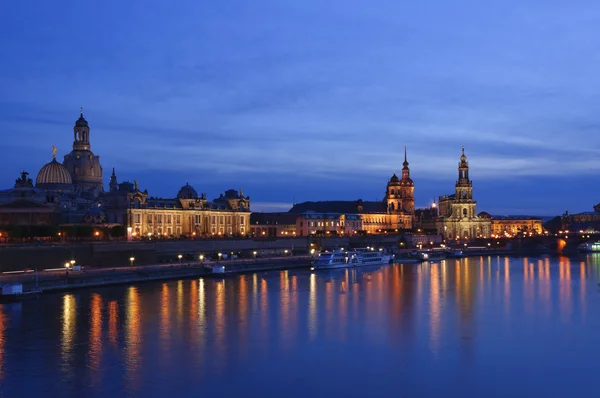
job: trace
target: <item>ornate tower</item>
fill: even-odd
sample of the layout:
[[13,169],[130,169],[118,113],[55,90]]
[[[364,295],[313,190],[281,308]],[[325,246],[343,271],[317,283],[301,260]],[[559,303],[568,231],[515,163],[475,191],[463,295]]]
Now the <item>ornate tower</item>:
[[456,192],[456,199],[463,200],[473,200],[472,191],[472,183],[469,179],[469,167],[468,162],[466,156],[464,152],[464,145],[462,148],[462,154],[458,166],[458,180],[455,186]]
[[406,145],[405,143],[404,152],[404,159],[402,173],[402,178],[400,182],[401,189],[400,187],[401,196],[403,200],[403,206],[404,212],[413,215],[414,213],[414,182],[410,177],[410,173],[409,164],[407,160],[407,154]]
[[402,173],[402,178],[398,177],[395,172],[388,183],[384,201],[387,207],[387,212],[390,218],[390,224],[397,229],[412,229],[414,210],[414,184],[410,176],[410,171],[406,153],[406,146],[405,144],[404,159]]
[[90,137],[90,129],[88,123],[83,115],[83,110],[81,109],[79,118],[76,122],[73,130],[74,134],[73,150],[64,157],[63,166],[68,170],[71,175],[75,190],[83,196],[94,198],[99,196],[104,190],[102,176],[102,168],[98,157],[91,152]]
[[109,186],[110,192],[114,192],[118,191],[118,185],[117,178],[115,173],[115,169],[113,167],[112,172],[112,174],[110,178]]

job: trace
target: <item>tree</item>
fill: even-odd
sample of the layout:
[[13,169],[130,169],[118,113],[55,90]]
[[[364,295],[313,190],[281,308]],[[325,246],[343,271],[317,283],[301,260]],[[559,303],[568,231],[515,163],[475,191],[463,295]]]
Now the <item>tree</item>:
[[118,226],[113,226],[110,230],[110,236],[114,238],[120,238],[125,236],[126,232],[126,231],[125,227],[121,225],[116,225]]

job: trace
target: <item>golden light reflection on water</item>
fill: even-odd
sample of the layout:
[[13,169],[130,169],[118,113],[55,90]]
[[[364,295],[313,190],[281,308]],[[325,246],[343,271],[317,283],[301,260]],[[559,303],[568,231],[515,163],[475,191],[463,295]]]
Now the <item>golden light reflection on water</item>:
[[317,308],[317,292],[316,277],[315,273],[311,273],[310,278],[309,292],[308,311],[308,326],[309,336],[312,340],[316,336],[317,330],[317,314],[316,316]]
[[[521,319],[521,308],[531,320],[544,313],[566,323],[585,318],[586,290],[592,297],[596,274],[594,268],[588,269],[586,261],[544,258],[511,259],[498,256],[384,267],[305,273],[298,271],[244,275],[223,279],[202,279],[164,283],[140,291],[132,287],[119,290],[125,299],[113,300],[114,296],[84,292],[76,296],[67,294],[62,297],[61,347],[62,369],[76,375],[95,385],[106,378],[95,379],[114,361],[113,356],[119,355],[119,366],[125,366],[126,385],[143,384],[146,373],[155,368],[166,376],[177,366],[184,366],[180,359],[189,352],[188,371],[198,373],[198,380],[210,374],[225,374],[239,363],[250,364],[256,354],[264,359],[277,352],[291,353],[307,341],[351,342],[358,337],[374,344],[387,343],[400,346],[408,353],[413,345],[438,358],[453,344],[463,350],[476,347],[476,333],[487,333],[495,323]],[[6,334],[6,307],[0,307],[0,378],[7,379]],[[517,322],[498,323],[516,328]],[[499,314],[501,319],[489,319]],[[108,328],[103,336],[103,324]]]
[[440,340],[441,305],[440,277],[439,266],[434,263],[431,267],[430,301],[430,348],[435,354],[439,348]]
[[141,314],[139,291],[136,287],[132,286],[128,288],[126,302],[126,317],[127,323],[125,333],[125,378],[127,382],[128,389],[133,389],[137,390],[139,387],[139,373],[141,361],[141,349],[142,345],[141,324],[140,314]]
[[108,309],[109,314],[108,333],[109,342],[115,349],[118,345],[118,303],[114,300],[109,302]]
[[569,257],[562,257],[559,261],[559,291],[560,311],[563,321],[570,321],[572,313],[571,290],[572,292],[571,269],[571,265]]
[[183,321],[184,313],[184,291],[183,280],[179,280],[177,283],[177,322],[179,326],[182,325]]
[[97,293],[93,293],[90,304],[90,319],[89,342],[88,350],[89,366],[92,371],[92,385],[97,384],[99,373],[98,371],[102,354],[102,325],[103,321],[102,313],[103,305],[101,296]]
[[508,313],[510,308],[510,294],[511,290],[510,283],[510,262],[508,256],[506,259],[505,257],[504,270],[504,295],[505,313]]
[[67,377],[72,377],[72,370],[71,361],[73,360],[74,348],[74,342],[76,330],[76,302],[75,297],[71,294],[67,294],[63,296],[62,317],[62,331],[61,346],[62,368],[63,371]]
[[586,289],[587,281],[586,283],[587,275],[587,271],[585,262],[581,261],[580,264],[580,305],[582,317],[586,318],[585,317],[586,311]]
[[280,274],[280,315],[279,313],[280,324],[281,342],[284,348],[290,343],[290,331],[291,333],[290,324],[290,301],[289,280],[288,271],[282,271]]
[[[163,283],[161,288],[160,311],[160,323],[159,328],[160,344],[163,357],[168,357],[171,350],[171,343],[170,334],[171,328],[170,305],[170,289],[168,283]],[[166,363],[166,361],[162,361],[160,362]]]
[[198,296],[197,303],[198,319],[196,332],[198,341],[198,346],[201,350],[205,346],[206,332],[207,327],[206,312],[206,300],[205,285],[205,281],[202,277],[198,282]]

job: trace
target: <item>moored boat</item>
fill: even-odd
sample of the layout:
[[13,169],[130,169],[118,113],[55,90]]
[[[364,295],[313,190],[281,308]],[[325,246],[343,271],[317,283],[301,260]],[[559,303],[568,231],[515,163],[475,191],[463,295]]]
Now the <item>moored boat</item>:
[[447,255],[446,251],[442,249],[428,249],[424,250],[419,250],[417,253],[417,257],[422,261],[431,261],[444,259],[448,256]]
[[385,254],[380,251],[375,251],[368,249],[356,249],[356,250],[348,252],[340,250],[329,252],[321,252],[312,264],[313,269],[326,269],[352,267],[389,264],[393,260],[393,255]]
[[595,243],[589,242],[585,242],[587,243],[583,243],[578,246],[578,251],[584,253],[593,253],[600,252],[600,242],[593,242]]

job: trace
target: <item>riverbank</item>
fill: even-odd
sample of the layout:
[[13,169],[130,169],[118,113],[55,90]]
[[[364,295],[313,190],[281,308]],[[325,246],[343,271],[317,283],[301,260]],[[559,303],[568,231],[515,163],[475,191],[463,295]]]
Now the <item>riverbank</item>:
[[205,277],[224,277],[249,272],[302,268],[310,268],[310,256],[297,256],[255,260],[233,260],[220,262],[225,266],[225,274],[213,274],[204,266],[217,264],[214,262],[195,262],[175,264],[111,268],[85,268],[81,271],[74,271],[58,270],[47,272],[34,272],[4,275],[0,279],[0,284],[21,283],[26,294],[35,290],[41,294],[86,288],[153,281]]
[[[227,260],[220,263],[225,266],[225,274],[213,274],[204,265],[216,265],[218,262],[188,262],[128,267],[88,267],[80,271],[66,271],[66,269],[58,269],[47,272],[27,272],[16,274],[3,274],[0,278],[0,284],[22,283],[24,293],[39,292],[40,294],[104,286],[166,280],[205,277],[224,277],[249,272],[310,268],[311,256],[287,256],[274,258]],[[464,257],[474,257],[494,255],[520,255],[524,254],[517,251],[504,249],[481,249],[464,251]],[[420,262],[420,260],[408,255],[409,253],[396,254],[395,263],[407,263]]]

